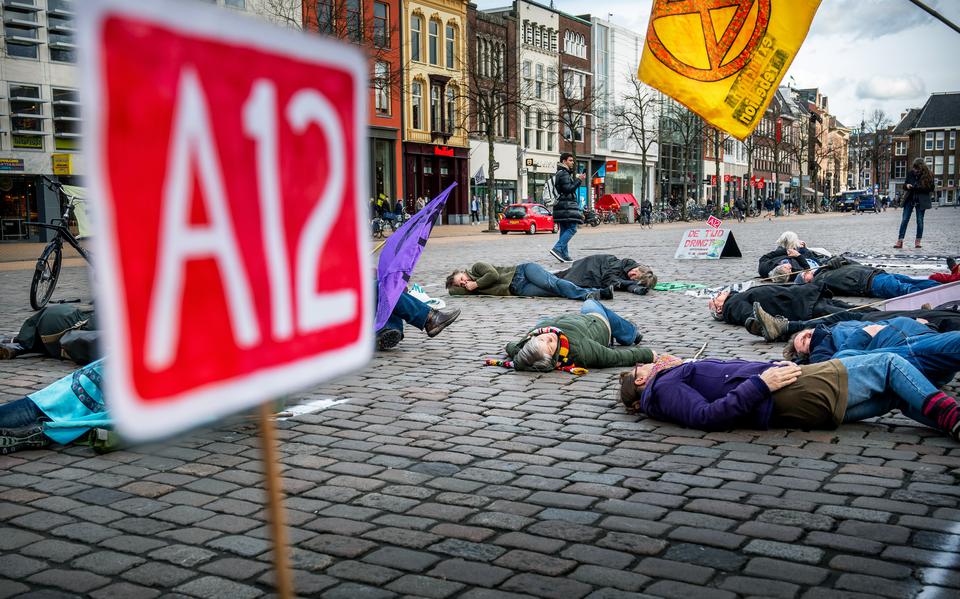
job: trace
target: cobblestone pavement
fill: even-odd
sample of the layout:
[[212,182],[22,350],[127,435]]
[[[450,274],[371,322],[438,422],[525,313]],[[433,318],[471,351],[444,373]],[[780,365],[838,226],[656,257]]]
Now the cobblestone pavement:
[[[610,599],[622,597],[960,597],[960,444],[896,415],[823,433],[794,430],[698,432],[627,414],[616,403],[615,370],[592,371],[585,376],[516,373],[480,365],[542,315],[577,309],[577,303],[560,300],[447,298],[438,282],[456,266],[482,259],[504,264],[534,259],[548,266],[553,236],[475,235],[461,239],[435,239],[414,278],[464,312],[460,320],[435,340],[413,330],[397,350],[377,355],[369,368],[292,398],[348,400],[327,410],[278,423],[296,587],[301,596],[354,599],[379,597]],[[166,445],[133,448],[99,456],[84,446],[25,452],[0,459],[0,598],[89,596],[99,598],[191,597],[245,599],[271,594],[270,553],[262,506],[264,495],[257,433],[250,419],[236,417],[213,428],[197,430]],[[625,225],[586,230],[572,241],[574,255],[608,251],[651,263],[663,281],[730,282],[755,276],[756,261],[782,230],[793,229],[816,245],[837,249],[891,252],[898,215],[892,211],[882,215],[787,218],[732,226],[746,257],[717,263],[673,261],[680,228],[671,225],[648,231]],[[642,297],[620,294],[610,305],[642,324],[647,344],[689,357],[707,340],[706,357],[775,358],[782,348],[710,319],[701,300],[665,291]],[[0,364],[0,401],[12,400],[69,372],[67,363],[22,358]],[[0,330],[15,330],[27,313],[28,271],[0,272]],[[957,254],[960,210],[942,209],[928,212],[925,254]],[[85,296],[84,270],[68,267],[55,297]]]

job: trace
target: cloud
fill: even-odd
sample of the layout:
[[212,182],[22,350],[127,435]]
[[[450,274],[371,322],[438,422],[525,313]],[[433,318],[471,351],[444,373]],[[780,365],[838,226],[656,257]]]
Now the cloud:
[[856,96],[861,99],[888,100],[900,99],[905,100],[913,99],[926,95],[926,87],[923,80],[918,75],[898,76],[875,75],[857,82]]
[[[921,9],[903,0],[831,0],[823,4],[818,12],[811,29],[811,36],[845,36],[855,39],[872,39],[903,32],[922,26],[933,23],[934,19]],[[942,3],[930,1],[931,8],[940,8]],[[953,11],[942,10],[943,14]]]

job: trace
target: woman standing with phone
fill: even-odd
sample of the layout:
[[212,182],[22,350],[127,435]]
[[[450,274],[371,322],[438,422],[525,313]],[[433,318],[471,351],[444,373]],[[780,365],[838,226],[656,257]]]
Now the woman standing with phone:
[[916,209],[917,219],[917,226],[915,248],[921,248],[925,211],[931,208],[932,204],[930,195],[934,188],[934,182],[932,174],[922,158],[916,158],[911,169],[906,176],[905,185],[906,190],[903,205],[903,214],[897,242],[893,247],[897,249],[902,249],[905,235],[913,210]]

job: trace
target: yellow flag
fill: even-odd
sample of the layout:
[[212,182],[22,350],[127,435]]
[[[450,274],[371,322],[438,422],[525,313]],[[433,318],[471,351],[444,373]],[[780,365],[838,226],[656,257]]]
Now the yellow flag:
[[742,139],[748,136],[758,124],[804,39],[821,0],[654,0],[639,72],[640,79],[684,104],[714,126]]

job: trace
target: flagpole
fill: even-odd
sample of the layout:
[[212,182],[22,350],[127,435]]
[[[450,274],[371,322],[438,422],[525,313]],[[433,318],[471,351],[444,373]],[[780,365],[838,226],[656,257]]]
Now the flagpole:
[[934,9],[926,5],[919,0],[908,0],[926,12],[952,29],[960,34],[960,26],[952,22]]

